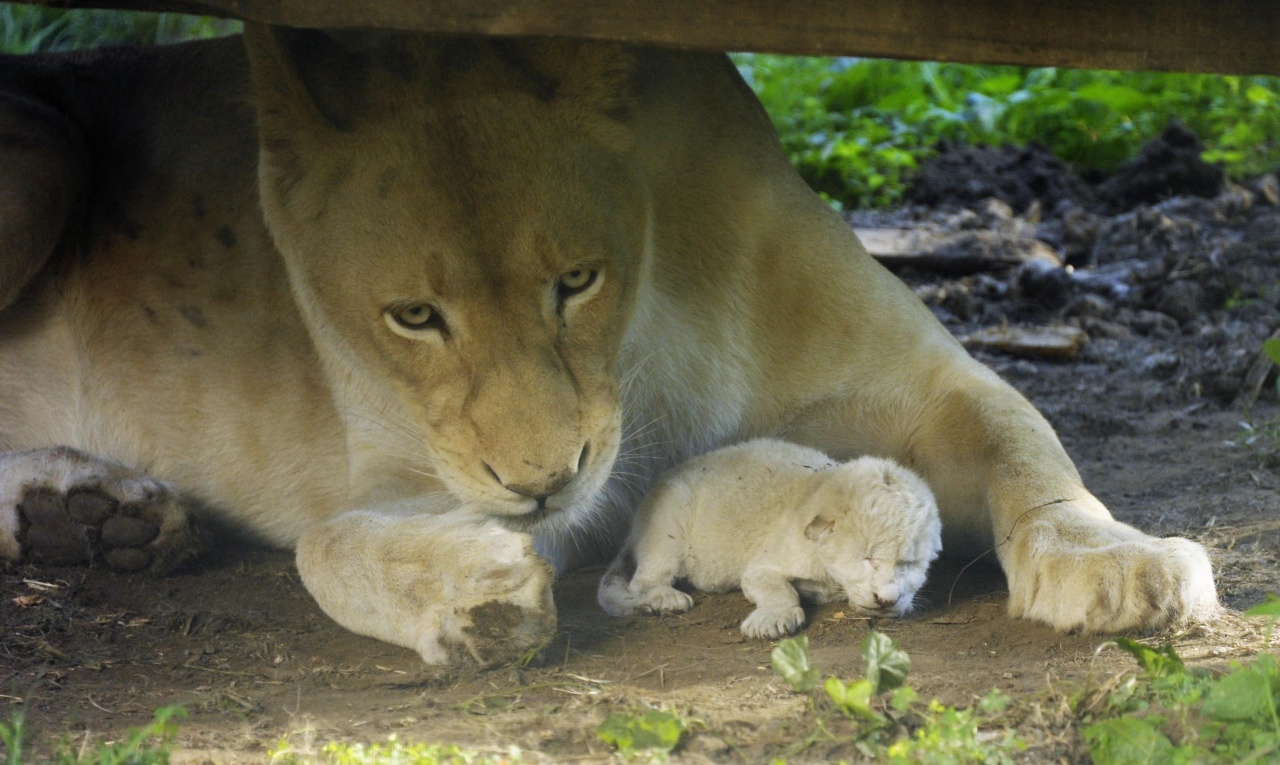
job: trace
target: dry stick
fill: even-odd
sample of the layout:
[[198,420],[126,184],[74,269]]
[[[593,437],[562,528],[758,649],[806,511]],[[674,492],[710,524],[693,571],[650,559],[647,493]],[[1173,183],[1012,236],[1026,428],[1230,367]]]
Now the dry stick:
[[1000,547],[1010,542],[1014,531],[1021,520],[1030,513],[1050,506],[1070,501],[1069,499],[1061,498],[1043,503],[1025,511],[1016,518],[1004,540],[985,551],[965,564],[957,574],[948,595],[947,606],[951,605],[954,592],[959,580],[968,568],[987,555],[993,552]]
[[[1275,363],[1264,351],[1260,351],[1248,370],[1233,403],[1237,407],[1250,407],[1257,401],[1264,383]],[[1280,338],[1280,328],[1270,335],[1269,339],[1275,339]]]

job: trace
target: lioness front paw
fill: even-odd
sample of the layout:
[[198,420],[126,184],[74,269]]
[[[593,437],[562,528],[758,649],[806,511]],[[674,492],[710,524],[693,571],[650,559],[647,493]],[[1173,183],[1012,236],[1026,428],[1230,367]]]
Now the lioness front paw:
[[1002,559],[1010,585],[1010,615],[1042,621],[1062,631],[1105,632],[1148,630],[1213,618],[1220,611],[1209,558],[1202,546],[1183,538],[1154,538],[1116,521],[1071,513],[1069,506],[1066,511],[1047,514],[1015,532]]
[[797,606],[773,609],[757,608],[741,623],[741,631],[745,637],[756,639],[777,639],[792,634],[804,624],[805,618],[803,609]]
[[9,523],[0,523],[0,533],[6,525],[13,535],[7,546],[16,549],[18,559],[53,565],[102,564],[119,571],[143,571],[162,575],[194,555],[199,545],[186,504],[173,489],[135,470],[70,449],[58,448],[31,452],[7,454],[0,458],[0,513],[9,516]]
[[[512,661],[548,643],[555,634],[557,623],[552,591],[554,572],[551,565],[534,552],[531,540],[525,535],[512,535],[519,544],[504,556],[500,550],[491,568],[485,571],[467,599],[481,603],[455,607],[452,619],[446,619],[440,645],[452,660],[462,653],[483,665]],[[421,652],[425,658],[435,650],[428,644]]]
[[374,511],[352,511],[307,531],[297,544],[297,564],[305,585],[325,612],[349,630],[416,650],[428,664],[448,664],[471,658],[484,665],[516,659],[550,641],[556,631],[556,612],[551,590],[554,570],[534,550],[531,538],[488,522],[479,523],[465,517],[386,514]]

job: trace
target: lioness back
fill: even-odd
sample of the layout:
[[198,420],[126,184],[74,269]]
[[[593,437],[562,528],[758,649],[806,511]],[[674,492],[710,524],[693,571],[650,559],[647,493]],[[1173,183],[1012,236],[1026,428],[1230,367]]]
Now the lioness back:
[[0,319],[0,446],[11,451],[69,445],[148,470],[276,542],[290,542],[309,521],[335,511],[346,493],[344,438],[315,356],[295,308],[285,272],[262,221],[256,188],[257,145],[242,41],[229,39],[149,49],[113,49],[56,56],[4,59],[0,66],[0,87],[53,107],[85,143],[84,192],[50,261]]

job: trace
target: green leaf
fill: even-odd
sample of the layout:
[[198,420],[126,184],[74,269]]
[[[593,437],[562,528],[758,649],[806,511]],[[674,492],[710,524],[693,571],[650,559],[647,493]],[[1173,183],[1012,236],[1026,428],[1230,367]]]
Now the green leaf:
[[[1252,617],[1269,616],[1273,618],[1280,618],[1280,598],[1274,594],[1268,593],[1264,602],[1256,605],[1243,612],[1246,617]],[[1274,342],[1280,343],[1280,338]],[[1268,352],[1269,357],[1272,354]]]
[[1262,343],[1262,348],[1265,354],[1276,364],[1280,364],[1280,338],[1269,338]]
[[1256,665],[1239,669],[1217,680],[1210,689],[1202,708],[1204,714],[1215,720],[1230,722],[1260,719],[1269,714],[1269,699],[1270,689],[1264,667]]
[[629,712],[612,713],[597,728],[597,736],[601,741],[614,746],[624,755],[643,750],[656,750],[668,752],[675,748],[686,728],[684,721],[672,713],[659,710],[650,710],[641,715]]
[[785,638],[771,651],[771,662],[774,672],[783,679],[797,692],[808,692],[816,686],[819,679],[819,672],[810,665],[808,639],[806,635],[795,638]]
[[846,684],[837,678],[831,676],[825,681],[824,689],[829,697],[843,713],[851,717],[861,717],[868,720],[879,721],[883,719],[870,705],[870,701],[873,695],[872,683],[866,679]]
[[1158,650],[1128,638],[1117,638],[1114,642],[1117,647],[1132,655],[1150,678],[1157,679],[1185,671],[1184,664],[1173,648],[1171,644],[1167,644]]
[[903,685],[910,668],[910,659],[907,653],[899,648],[896,642],[882,633],[871,630],[861,643],[861,652],[867,663],[865,675],[872,685],[874,694],[894,689]]
[[1098,83],[1094,83],[1080,88],[1075,93],[1076,97],[1083,100],[1097,101],[1105,105],[1114,112],[1126,113],[1134,111],[1142,107],[1146,102],[1146,96],[1136,89],[1125,85]]
[[1270,90],[1260,85],[1255,84],[1249,87],[1246,91],[1245,96],[1250,102],[1260,106],[1265,106],[1270,104],[1276,100],[1276,94]]
[[905,712],[917,701],[918,695],[914,688],[904,685],[893,692],[890,702],[891,706],[896,710],[900,712]]
[[1148,721],[1134,718],[1116,718],[1092,725],[1082,730],[1095,765],[1147,765],[1170,762],[1176,750],[1169,739],[1153,727]]

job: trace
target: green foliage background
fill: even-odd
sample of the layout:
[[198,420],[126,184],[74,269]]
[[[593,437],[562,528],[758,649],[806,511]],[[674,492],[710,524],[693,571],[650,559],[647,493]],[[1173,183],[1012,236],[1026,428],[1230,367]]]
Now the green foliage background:
[[[1023,145],[1036,140],[1082,170],[1111,171],[1176,117],[1192,128],[1206,144],[1206,160],[1222,163],[1235,178],[1259,174],[1280,168],[1280,78],[1078,70],[840,58],[810,58],[757,54],[735,54],[735,61],[769,111],[784,145],[801,175],[818,191],[842,206],[889,206],[901,201],[910,175],[941,140]],[[240,22],[182,15],[57,9],[0,2],[0,52],[15,53],[60,50],[112,43],[160,44],[198,37],[210,37],[239,32]]]
[[0,53],[19,54],[64,50],[108,44],[166,44],[187,39],[214,37],[240,32],[242,24],[237,21],[168,13],[125,12],[98,10],[67,10],[0,2]]
[[900,202],[907,178],[940,140],[1022,145],[1038,140],[1061,158],[1085,170],[1111,171],[1158,133],[1175,117],[1193,129],[1206,144],[1205,160],[1222,163],[1234,177],[1262,174],[1280,167],[1280,78],[1056,69],[860,59],[804,58],[770,55],[737,54],[734,59],[770,113],[784,145],[801,174],[817,191],[846,206],[884,206]]

